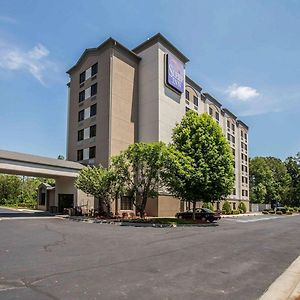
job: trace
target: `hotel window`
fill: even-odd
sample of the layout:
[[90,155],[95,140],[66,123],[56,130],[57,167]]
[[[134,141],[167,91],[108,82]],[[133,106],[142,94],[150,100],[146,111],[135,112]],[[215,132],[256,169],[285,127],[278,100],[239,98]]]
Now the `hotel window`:
[[97,110],[97,104],[93,104],[92,106],[91,104],[90,111],[90,117],[94,116],[95,114],[96,116]]
[[228,132],[227,134],[227,137],[228,141],[231,141],[231,136]]
[[245,190],[245,196],[248,197],[248,190]]
[[242,190],[242,196],[244,196],[244,190]]
[[246,134],[245,132],[244,137],[247,142],[247,133]]
[[236,144],[235,143],[235,136],[232,136],[232,143]]
[[235,157],[235,149],[232,148],[232,153]]
[[215,116],[217,121],[219,121],[219,113],[217,112],[215,112]]
[[191,108],[185,107],[185,111],[188,112],[190,109]]
[[244,148],[247,152],[247,144],[244,144]]
[[89,150],[89,158],[92,159],[90,158],[95,158],[96,151],[96,147],[94,146],[92,147],[90,147]]
[[189,91],[186,90],[185,93],[186,99],[189,100]]
[[213,115],[213,111],[211,107],[209,107],[209,115],[212,116]]
[[85,80],[85,71],[81,73],[80,74],[80,84],[84,82]]
[[243,138],[243,131],[241,131],[241,138]]
[[233,210],[236,210],[236,204],[237,203],[233,202]]
[[82,141],[84,138],[84,130],[82,129],[78,131],[78,141]]
[[79,161],[83,160],[83,149],[79,150],[77,150],[77,161]]
[[82,110],[78,112],[78,120],[79,122],[84,120],[84,110]]
[[133,208],[133,202],[131,198],[130,197],[122,196],[121,199],[121,210],[132,210]]
[[230,123],[228,119],[227,122],[227,126],[230,130]]
[[232,131],[235,131],[235,126],[232,122]]
[[198,106],[198,97],[196,96],[193,97],[194,105]]
[[80,92],[79,95],[79,102],[81,102],[85,100],[85,90],[84,90]]
[[236,195],[236,189],[234,187],[233,192],[233,193],[231,194]]
[[95,76],[93,75],[97,74],[98,70],[98,63],[95,63],[91,68],[91,76]]
[[97,83],[96,83],[92,85],[91,88],[91,96],[95,96],[93,95],[97,94]]
[[96,125],[92,125],[91,127],[90,125],[90,138],[96,136]]

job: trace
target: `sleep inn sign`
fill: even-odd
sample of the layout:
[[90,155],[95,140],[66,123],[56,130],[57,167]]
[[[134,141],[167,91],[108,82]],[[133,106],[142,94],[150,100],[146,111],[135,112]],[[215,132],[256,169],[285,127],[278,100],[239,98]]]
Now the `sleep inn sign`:
[[166,84],[180,94],[184,92],[184,64],[179,60],[172,55],[170,54],[166,54]]

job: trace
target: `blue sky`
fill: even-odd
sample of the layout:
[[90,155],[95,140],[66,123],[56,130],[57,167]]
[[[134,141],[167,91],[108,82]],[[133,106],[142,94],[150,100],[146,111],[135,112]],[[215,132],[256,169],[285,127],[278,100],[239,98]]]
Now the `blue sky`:
[[300,151],[300,83],[300,1],[277,1],[273,0],[259,1],[175,1],[144,1],[140,0],[104,1],[29,1],[1,0],[0,5],[0,100],[1,104],[0,117],[0,149],[4,149],[55,157],[59,154],[65,154],[66,134],[67,83],[69,78],[65,73],[77,60],[85,48],[97,46],[107,38],[111,36],[129,48],[132,48],[157,32],[161,32],[191,60],[186,67],[188,75],[202,86],[204,91],[213,95],[226,107],[230,109],[249,125],[250,152],[251,156],[268,155],[284,158]]

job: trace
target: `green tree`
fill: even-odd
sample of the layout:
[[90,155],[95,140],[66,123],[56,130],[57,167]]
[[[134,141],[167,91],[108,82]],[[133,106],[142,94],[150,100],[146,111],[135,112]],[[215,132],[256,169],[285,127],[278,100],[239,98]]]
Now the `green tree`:
[[10,175],[0,174],[0,205],[4,205],[8,202],[13,202],[17,203],[17,198],[21,195],[22,187],[22,181],[20,177],[14,175]]
[[147,203],[148,200],[157,196],[158,196],[159,189],[169,190],[171,185],[180,189],[180,177],[185,176],[186,172],[185,169],[190,167],[188,160],[184,158],[182,154],[172,147],[168,147],[162,142],[153,142],[151,143],[136,143],[130,146],[119,155],[112,158],[112,167],[118,175],[123,185],[124,191],[127,196],[131,197],[136,207],[142,218],[144,216]]
[[238,208],[242,213],[246,213],[246,206],[244,202],[240,202],[238,206]]
[[294,157],[288,157],[285,162],[285,165],[287,169],[288,174],[290,175],[291,181],[290,189],[287,198],[287,204],[290,206],[295,206],[300,207],[300,152]]
[[225,200],[222,207],[222,211],[224,211],[226,215],[227,214],[230,214],[232,211],[230,203],[226,200],[226,202]]
[[88,166],[83,168],[80,172],[78,177],[75,182],[75,186],[87,194],[93,195],[99,202],[99,209],[101,214],[111,213],[111,204],[113,197],[116,193],[116,187],[118,183],[116,174],[114,172],[111,168],[107,169],[100,166]]
[[223,134],[220,125],[207,114],[199,115],[195,112],[191,110],[186,113],[181,122],[174,127],[172,139],[175,148],[191,160],[191,173],[187,176],[181,177],[181,189],[171,188],[173,194],[183,200],[192,202],[193,206],[193,220],[195,216],[196,203],[200,201],[207,202],[216,201],[224,198],[232,192],[234,181],[234,177],[233,156],[229,145]]

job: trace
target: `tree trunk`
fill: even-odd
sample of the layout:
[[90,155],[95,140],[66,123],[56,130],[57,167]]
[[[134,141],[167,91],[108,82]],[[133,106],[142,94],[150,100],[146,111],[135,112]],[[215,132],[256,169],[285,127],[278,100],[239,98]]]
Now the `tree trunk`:
[[193,201],[193,213],[192,218],[194,222],[196,219],[195,212],[196,214],[196,201]]

